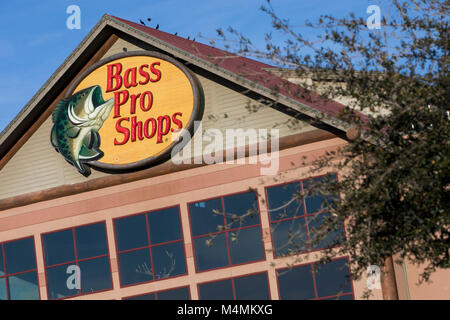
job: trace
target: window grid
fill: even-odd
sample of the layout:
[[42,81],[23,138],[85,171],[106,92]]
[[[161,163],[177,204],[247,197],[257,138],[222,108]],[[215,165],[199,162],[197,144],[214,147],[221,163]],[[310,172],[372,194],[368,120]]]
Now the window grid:
[[[77,265],[79,268],[79,263],[100,258],[108,257],[108,262],[111,271],[111,261],[109,251],[109,247],[107,244],[107,253],[93,257],[78,259],[78,255],[76,243],[75,229],[87,226],[98,224],[103,222],[94,222],[87,224],[48,232],[41,235],[42,247],[44,250],[43,236],[47,234],[55,233],[68,230],[71,230],[74,248],[74,254],[75,260],[55,264],[51,265],[46,265],[45,257],[43,253],[45,269],[45,275],[47,280],[47,270],[55,267],[73,264]],[[89,294],[93,294],[111,290],[113,289],[113,285],[112,272],[110,272],[111,282],[112,287],[108,289],[104,289],[90,293],[82,293],[82,284],[78,290],[78,294],[65,297],[62,298],[50,299],[49,285],[46,285],[48,300],[62,300],[72,298]],[[106,243],[108,244],[106,223],[103,221],[105,227]]]
[[[45,270],[54,267],[76,263],[77,266],[80,262],[96,259],[97,258],[108,257],[109,263],[111,263],[109,249],[109,245],[106,254],[88,258],[78,259],[78,255],[76,243],[75,229],[86,225],[74,227],[44,233],[46,234],[70,229],[72,232],[74,247],[75,260],[51,265],[47,265],[44,258]],[[144,213],[139,213],[145,215],[147,237],[149,245],[137,248],[120,251],[117,250],[117,254],[140,250],[146,248],[150,250],[150,255],[153,277],[154,277],[154,273],[153,258],[151,249],[158,246],[184,241],[184,236],[178,240],[173,240],[153,245],[151,243],[148,218],[148,213],[155,211],[155,210]],[[283,221],[294,220],[303,218],[305,222],[305,227],[307,231],[307,238],[309,243],[310,238],[309,233],[309,228],[307,218],[309,216],[318,216],[319,214],[326,213],[327,210],[306,214],[306,208],[305,197],[302,197],[303,214],[299,216],[290,217],[272,221],[269,210],[268,212],[270,225]],[[231,228],[230,229],[226,228],[224,230],[213,233],[209,233],[206,235],[192,236],[192,239],[200,238],[208,236],[242,230],[259,226],[261,229],[261,219],[259,216],[259,223],[254,224],[241,227]],[[0,243],[3,257],[2,263],[4,270],[4,275],[0,277],[6,279],[10,276],[36,271],[37,273],[37,262],[35,269],[25,271],[13,274],[8,274],[6,267],[6,259],[5,254],[4,243]],[[220,198],[222,207],[222,214],[225,227],[227,224],[225,212],[224,197],[229,196],[229,195],[196,201],[194,202],[205,201]],[[224,237],[226,238],[228,258],[229,265],[217,269],[220,269],[234,266],[236,265],[231,264],[231,259],[229,241],[228,237]],[[313,269],[311,271],[313,276],[314,290],[316,299],[322,299],[332,298],[337,296],[322,297],[318,298],[316,282]],[[223,280],[231,279],[233,291],[233,298],[236,299],[234,280],[235,278],[220,279]],[[78,293],[79,294],[59,299],[71,298],[91,293],[81,293],[81,287]],[[265,187],[267,204],[269,204],[269,200],[267,194],[267,189],[278,185]],[[292,181],[300,183],[301,190],[303,193],[303,182],[305,180]],[[146,282],[141,283],[125,285],[120,287],[126,287],[136,285],[145,284]],[[6,284],[6,293],[9,300],[9,286]],[[353,292],[341,294],[339,296],[353,295]],[[218,268],[200,271],[202,272],[212,271]],[[257,200],[258,210],[258,215],[260,214],[259,203]],[[254,263],[258,261],[251,261],[243,264]],[[279,292],[278,279],[276,283],[278,292]],[[105,291],[112,289],[105,289],[94,293]],[[158,279],[154,279],[148,282],[158,281]],[[314,263],[307,263],[312,267]],[[186,203],[189,212],[189,203]],[[106,234],[107,236],[107,227],[105,223]],[[167,290],[176,289],[179,287],[167,289]],[[292,183],[291,182],[280,184],[281,185]],[[192,234],[192,227],[189,226],[190,230]],[[243,276],[248,276],[253,274],[246,274]],[[87,224],[88,225],[98,223],[98,222]],[[312,251],[322,250],[320,248]],[[166,280],[170,278],[163,278],[162,280]],[[183,233],[183,226],[180,231]],[[180,223],[182,222],[181,215],[180,218]],[[271,239],[273,244],[273,234]],[[188,269],[186,266],[186,271],[188,274]],[[198,287],[201,283],[197,283]],[[352,292],[353,290],[353,283],[352,285]]]
[[[308,262],[310,263],[301,264],[290,267],[288,267],[276,269],[277,277],[276,286],[277,284],[278,295],[281,300],[280,284],[279,286],[278,272],[292,268],[302,267],[303,266],[307,266],[307,264],[310,268],[312,279],[315,297],[309,300],[323,300],[333,298],[337,298],[347,296],[352,296],[353,300],[354,298],[354,292],[353,281],[351,280],[347,280],[350,282],[351,292],[348,292],[340,293],[336,295],[332,295],[321,297],[318,296],[318,293],[316,279],[316,275],[314,271],[314,265],[318,262]],[[333,259],[330,261],[343,260],[345,259],[349,265],[349,261],[348,257],[341,257],[339,258]],[[350,268],[349,270],[349,275],[350,273]]]
[[10,298],[9,291],[9,287],[7,283],[7,272],[5,258],[5,253],[3,243],[0,243],[0,244],[2,251],[2,262],[3,266],[4,274],[3,276],[0,276],[0,279],[4,278],[6,282],[5,285],[6,293],[6,297],[8,301]]
[[[72,232],[73,241],[74,249],[74,254],[75,260],[72,260],[65,262],[54,264],[49,265],[45,265],[46,269],[60,266],[73,263],[77,264],[78,262],[82,262],[95,259],[97,258],[101,258],[109,256],[109,249],[108,247],[108,252],[105,254],[100,255],[87,258],[83,258],[79,259],[77,250],[75,234],[75,230],[76,228],[87,226],[99,223],[98,222],[90,224],[84,225],[53,231],[43,234],[43,235],[69,230],[73,231]],[[106,227],[105,225],[105,232],[107,232]],[[45,263],[45,258],[44,261]]]
[[[226,243],[227,247],[227,253],[228,265],[231,265],[231,254],[229,242],[229,238],[228,234],[233,231],[228,230],[226,220],[225,209],[224,200],[224,196],[220,197],[221,201],[223,215],[224,225],[225,232],[229,233],[227,234],[225,234]],[[233,287],[233,291],[234,293],[234,289]]]
[[[178,277],[187,275],[188,271],[186,257],[186,250],[184,244],[184,238],[181,215],[180,204],[174,206],[170,206],[153,210],[130,215],[116,218],[113,221],[113,226],[115,220],[119,220],[125,218],[142,215],[144,215],[146,224],[146,233],[148,244],[147,246],[143,246],[136,248],[119,251],[118,247],[117,236],[115,238],[115,243],[117,251],[117,261],[119,261],[119,255],[125,253],[147,249],[149,250],[150,259],[152,274],[152,280],[141,282],[126,284],[122,285],[122,281],[121,276],[119,271],[119,279],[120,287],[122,288],[139,285],[152,282],[170,279]],[[180,241],[183,245],[183,249],[185,258],[184,260],[186,273],[178,275],[171,276],[159,279],[155,277],[155,272],[153,260],[152,248],[174,243],[176,243]],[[173,240],[152,245],[151,243],[149,223],[148,219],[148,215],[154,212],[167,209],[173,208],[178,207],[178,217],[180,222],[181,234],[181,238],[177,240]],[[116,230],[114,225],[114,234],[116,235]]]
[[[324,248],[311,249],[310,236],[308,217],[317,217],[322,214],[328,213],[329,212],[326,208],[323,210],[311,213],[307,213],[306,202],[306,197],[302,196],[301,209],[300,207],[298,211],[302,210],[303,211],[301,215],[296,215],[292,217],[282,218],[283,219],[272,220],[271,214],[271,210],[269,206],[270,201],[268,194],[268,189],[281,186],[288,185],[292,183],[300,183],[300,191],[302,195],[304,193],[304,189],[303,182],[309,180],[310,178],[314,179],[326,176],[326,175],[311,177],[305,179],[297,180],[280,184],[268,186],[265,187],[266,201],[268,208],[268,213],[271,230],[271,241],[274,246],[274,239],[272,228],[272,226],[277,224],[281,222],[290,221],[294,222],[296,220],[303,220],[305,226],[307,241],[307,250],[300,250],[293,252],[289,254],[277,254],[275,247],[273,253],[275,258],[278,258],[291,255],[299,254],[324,250]],[[344,224],[342,228],[345,238],[345,229]]]
[[[263,259],[247,262],[232,264],[231,259],[231,251],[229,243],[229,238],[228,234],[234,232],[252,228],[259,227],[261,234],[263,234],[261,222],[260,211],[259,203],[257,193],[256,196],[256,202],[257,212],[259,223],[254,224],[241,227],[232,228],[228,229],[226,219],[224,199],[225,197],[237,195],[242,194],[249,192],[247,189],[246,191],[238,192],[221,196],[198,200],[192,202],[186,203],[188,211],[190,228],[192,243],[193,244],[195,239],[206,238],[210,236],[214,236],[224,234],[226,240],[228,265],[204,270],[199,270],[197,264],[196,259],[194,258],[194,263],[196,272],[198,273],[211,271],[230,267],[235,266],[263,261],[266,259],[266,253],[263,244]],[[190,205],[195,203],[204,202],[213,200],[221,198],[222,213],[224,224],[224,230],[222,231],[212,232],[205,234],[194,236],[193,233],[192,223],[190,211]],[[193,248],[194,252],[194,256],[195,258],[195,249]]]
[[245,274],[238,276],[226,278],[211,280],[213,281],[201,282],[197,283],[198,298],[201,299],[200,294],[200,287],[201,285],[224,281],[229,280],[231,281],[232,292],[233,296],[233,300],[236,300],[236,296],[235,281],[237,279],[247,277],[262,274],[266,274],[268,292],[269,296],[269,300],[271,300],[271,290],[270,283],[267,271],[263,271],[261,272],[257,272]]
[[158,294],[163,293],[169,291],[180,289],[188,288],[189,298],[190,301],[192,298],[191,294],[190,287],[189,285],[185,285],[187,286],[175,287],[162,290],[145,293],[135,295],[131,296],[122,297],[121,299],[123,300],[127,300],[133,298],[135,298],[152,294],[155,295],[155,300],[158,300]]
[[234,300],[236,300],[236,296],[235,283],[234,278],[229,279],[231,280],[232,289],[233,299]]
[[309,264],[311,271],[311,272],[313,283],[314,292],[315,298],[316,299],[318,298],[318,294],[316,278],[314,272],[313,263],[312,263],[310,264]]
[[[38,285],[38,290],[39,300],[41,299],[40,295],[39,284],[39,279],[37,273],[37,264],[36,251],[34,241],[34,236],[29,236],[31,237],[26,237],[3,242],[0,242],[0,246],[2,251],[2,262],[4,273],[4,275],[0,276],[0,279],[5,279],[6,298],[9,300],[11,299],[10,294],[10,290],[8,280],[8,278],[13,276],[34,272],[36,272],[36,274]],[[5,253],[4,244],[16,241],[24,240],[29,238],[33,238],[33,248],[35,264],[36,268],[20,272],[9,274],[8,273],[6,265],[6,257]]]

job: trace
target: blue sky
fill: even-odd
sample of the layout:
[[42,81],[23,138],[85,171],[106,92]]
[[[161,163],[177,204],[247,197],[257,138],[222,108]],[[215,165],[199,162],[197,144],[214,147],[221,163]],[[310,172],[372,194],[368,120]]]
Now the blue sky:
[[[185,37],[189,36],[206,43],[207,41],[198,37],[199,32],[206,38],[214,38],[216,34],[215,30],[220,27],[224,29],[231,26],[239,30],[260,46],[264,44],[264,34],[271,31],[270,18],[259,9],[264,0],[138,0],[115,1],[97,0],[17,0],[17,1],[0,1],[0,132],[12,120],[65,59],[76,47],[98,21],[106,13],[137,22],[141,19],[147,22],[146,18],[151,17],[150,26],[160,25],[160,30],[177,34]],[[313,20],[323,14],[331,14],[335,16],[344,16],[351,12],[364,17],[369,15],[365,13],[368,5],[377,4],[378,0],[272,0],[271,3],[279,15],[289,19],[293,25],[298,25],[300,33],[305,20]],[[65,22],[69,16],[66,12],[66,8],[73,3],[81,8],[81,30],[68,30]]]

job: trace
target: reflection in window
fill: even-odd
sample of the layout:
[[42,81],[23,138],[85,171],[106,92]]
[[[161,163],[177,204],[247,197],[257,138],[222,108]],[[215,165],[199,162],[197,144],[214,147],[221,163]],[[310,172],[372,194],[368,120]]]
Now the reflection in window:
[[197,271],[201,271],[239,264],[262,260],[264,259],[264,253],[259,212],[256,193],[251,191],[189,204],[189,212],[191,224],[196,268]]
[[[325,177],[316,177],[318,178],[304,180],[266,188],[273,244],[275,257],[289,255],[295,253],[301,253],[310,250],[322,249],[326,247],[335,245],[344,239],[344,231],[343,224],[339,221],[337,230],[331,232],[319,241],[319,237],[324,232],[320,229],[325,219],[330,219],[332,218],[328,211],[326,204],[336,198],[335,196],[318,194],[317,185],[324,181]],[[330,175],[331,179],[336,179],[336,175]]]
[[112,283],[106,232],[106,226],[104,222],[92,224],[59,231],[43,234],[42,239],[47,283],[47,287],[49,299],[59,299],[111,289],[112,289]]
[[301,184],[298,182],[294,182],[273,187],[270,187],[266,189],[270,212],[270,221],[277,221],[300,216],[304,215],[303,204],[300,193],[301,191]]
[[235,300],[270,300],[270,296],[268,282],[268,278],[267,273],[260,273],[252,275],[243,277],[238,277],[233,279],[234,283],[235,293]]
[[124,298],[122,299],[125,300],[190,300],[190,291],[188,286],[184,287],[183,287],[156,292],[142,295]]
[[348,279],[349,275],[348,260],[344,258],[345,259],[340,259],[334,260],[324,265],[318,266],[315,269],[315,281],[317,293],[318,298],[328,298],[337,296],[352,292],[351,282]]
[[348,258],[340,258],[323,265],[315,264],[310,264],[289,268],[281,269],[277,270],[277,276],[280,295],[280,299],[285,300],[305,300],[309,299],[332,300],[353,300],[353,291],[349,277]]
[[121,285],[125,286],[167,278],[179,275],[186,274],[186,263],[183,236],[182,236],[179,206],[158,210],[147,213],[116,219],[114,224],[118,254],[119,272]]
[[224,280],[207,283],[201,284],[198,286],[199,292],[199,296],[200,300],[233,300],[234,296],[232,284],[232,279],[228,279]]
[[28,238],[0,243],[0,300],[39,300],[39,289],[35,253],[34,240],[32,236]]
[[280,295],[280,299],[285,300],[302,300],[311,299],[315,298],[314,285],[313,281],[311,265],[308,264],[303,266],[295,267],[291,269],[282,269],[277,271],[278,283]]
[[199,296],[201,300],[270,300],[270,296],[268,282],[268,277],[266,272],[262,273],[254,274],[246,276],[232,278],[218,281],[199,284]]

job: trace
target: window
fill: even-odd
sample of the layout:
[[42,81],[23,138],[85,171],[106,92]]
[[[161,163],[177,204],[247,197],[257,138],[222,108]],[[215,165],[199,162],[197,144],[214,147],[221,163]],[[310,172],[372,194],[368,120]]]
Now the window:
[[265,256],[262,240],[262,236],[256,192],[245,192],[228,196],[193,203],[189,204],[189,210],[196,268],[197,271],[203,271],[233,265],[263,260]]
[[48,295],[49,299],[58,299],[112,289],[112,283],[108,245],[107,246],[106,225],[104,222],[92,224],[45,234],[42,235]]
[[340,258],[323,265],[311,264],[277,270],[277,275],[280,297],[283,300],[298,300],[317,299],[330,300],[334,299],[343,300],[353,300],[353,292],[351,282],[349,278],[348,258]]
[[185,287],[177,288],[146,294],[132,297],[124,298],[122,299],[125,300],[190,300],[190,291],[188,286]]
[[[344,232],[343,225],[335,231],[330,232],[326,237],[318,241],[319,232],[324,220],[331,217],[326,205],[336,196],[326,195],[322,195],[315,191],[315,185],[324,181],[324,177],[318,177],[311,180],[305,180],[266,188],[274,251],[275,257],[315,250],[338,244],[344,237]],[[335,179],[336,175],[331,175],[331,179]]]
[[114,222],[121,286],[125,286],[157,280],[176,276],[186,274],[186,263],[183,237],[181,227],[179,206],[173,207],[117,219]]
[[0,243],[0,300],[39,300],[39,287],[38,283],[35,250],[33,236],[28,238]]
[[270,295],[268,283],[268,277],[266,272],[260,273],[246,276],[238,277],[212,282],[200,284],[198,285],[199,291],[199,296],[200,300],[270,300]]

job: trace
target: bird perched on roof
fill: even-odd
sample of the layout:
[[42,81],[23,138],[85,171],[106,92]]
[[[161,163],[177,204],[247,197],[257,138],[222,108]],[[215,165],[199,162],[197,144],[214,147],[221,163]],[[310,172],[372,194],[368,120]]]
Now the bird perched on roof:
[[187,40],[190,40],[190,36],[189,37],[188,35]]
[[159,28],[159,24],[157,24],[155,29],[158,30]]
[[147,18],[147,19],[150,23],[151,19],[151,18]]
[[141,20],[140,19],[140,23],[145,26],[145,23]]
[[178,33],[176,32],[174,33],[175,37]]

